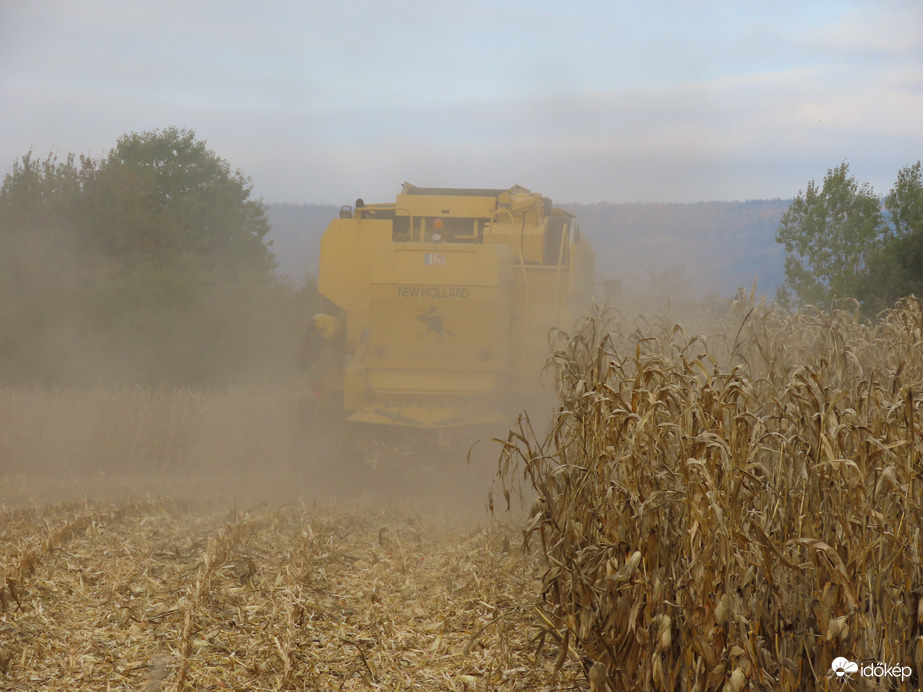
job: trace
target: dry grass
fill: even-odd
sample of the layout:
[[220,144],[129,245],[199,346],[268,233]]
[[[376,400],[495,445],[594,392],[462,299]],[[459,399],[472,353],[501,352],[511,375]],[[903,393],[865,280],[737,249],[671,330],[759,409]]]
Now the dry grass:
[[912,667],[912,680],[883,682],[881,689],[917,689],[923,663],[923,570],[921,566],[923,503],[920,430],[923,425],[923,309],[911,299],[875,326],[862,323],[848,306],[826,313],[809,310],[793,316],[773,311],[741,294],[713,331],[695,335],[668,320],[630,324],[611,314],[595,316],[573,335],[559,335],[553,363],[563,404],[547,436],[536,437],[525,418],[509,435],[499,476],[508,501],[523,481],[538,497],[524,533],[545,555],[540,619],[549,635],[576,647],[586,658],[593,690],[783,690],[876,689],[869,680],[838,681],[830,669],[834,656]]

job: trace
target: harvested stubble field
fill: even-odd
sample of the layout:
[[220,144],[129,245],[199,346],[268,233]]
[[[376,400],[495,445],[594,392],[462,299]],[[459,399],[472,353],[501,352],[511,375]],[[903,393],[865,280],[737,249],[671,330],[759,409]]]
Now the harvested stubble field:
[[514,690],[571,689],[579,668],[569,660],[551,685],[556,660],[551,656],[534,668],[532,613],[522,599],[523,585],[536,578],[536,565],[523,557],[513,534],[500,524],[470,525],[409,510],[356,505],[235,508],[227,503],[139,499],[113,503],[91,502],[3,510],[0,543],[4,564],[0,634],[0,689],[9,690],[454,690]]
[[466,466],[463,451],[450,459],[431,459],[402,475],[370,470],[361,463],[332,465],[304,452],[313,445],[296,429],[297,391],[214,391],[102,388],[92,391],[0,391],[0,690],[504,690],[579,689],[584,677],[575,653],[559,660],[560,651],[548,646],[536,667],[534,613],[523,587],[541,576],[537,555],[523,555],[521,531],[490,516],[485,506],[492,465]]

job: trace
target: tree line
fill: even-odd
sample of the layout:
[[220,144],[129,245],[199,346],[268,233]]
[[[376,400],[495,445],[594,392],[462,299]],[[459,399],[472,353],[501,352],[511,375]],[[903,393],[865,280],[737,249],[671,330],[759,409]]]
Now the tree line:
[[920,161],[899,170],[895,184],[883,199],[878,196],[870,184],[860,182],[850,174],[847,161],[829,170],[820,185],[812,181],[799,193],[783,216],[775,239],[785,247],[785,283],[779,290],[777,298],[781,304],[791,307],[804,304],[825,307],[845,298],[857,299],[867,316],[872,317],[908,295],[923,297],[923,175]]
[[29,152],[13,163],[0,188],[0,384],[80,385],[107,381],[209,385],[241,381],[252,375],[281,374],[294,360],[298,337],[316,297],[309,282],[300,287],[275,275],[276,263],[266,238],[270,228],[262,200],[254,198],[250,180],[213,152],[191,130],[174,128],[125,134],[104,157],[48,154],[44,159]]

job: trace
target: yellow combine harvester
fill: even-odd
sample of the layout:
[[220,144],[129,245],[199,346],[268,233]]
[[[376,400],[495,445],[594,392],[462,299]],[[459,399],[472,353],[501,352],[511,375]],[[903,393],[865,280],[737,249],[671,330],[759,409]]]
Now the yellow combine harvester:
[[507,189],[421,188],[405,183],[394,204],[364,204],[360,198],[354,208],[344,207],[322,236],[318,285],[320,293],[336,306],[332,313],[315,316],[311,336],[333,356],[316,362],[312,378],[316,401],[351,423],[398,428],[441,430],[507,420],[511,407],[539,389],[539,374],[548,355],[547,331],[554,326],[568,327],[587,308],[594,284],[594,254],[571,213],[553,207],[550,199],[518,186]]

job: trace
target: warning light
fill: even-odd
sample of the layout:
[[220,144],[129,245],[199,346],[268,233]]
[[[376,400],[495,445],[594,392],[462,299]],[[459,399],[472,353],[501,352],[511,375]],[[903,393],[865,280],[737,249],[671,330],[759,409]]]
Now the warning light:
[[440,218],[435,218],[432,225],[434,230],[438,230],[443,228],[443,220]]

